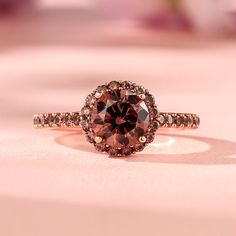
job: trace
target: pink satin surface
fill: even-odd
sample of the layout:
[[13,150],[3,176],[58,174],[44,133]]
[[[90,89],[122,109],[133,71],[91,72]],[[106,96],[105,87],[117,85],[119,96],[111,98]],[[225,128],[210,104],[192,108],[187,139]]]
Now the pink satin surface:
[[[92,47],[86,46],[40,45],[13,47],[2,51],[0,55],[0,106],[1,110],[0,155],[0,235],[6,236],[59,235],[181,235],[236,235],[236,112],[235,108],[236,64],[236,43],[223,40],[210,46],[186,47],[114,47]],[[108,158],[106,154],[97,153],[82,135],[76,133],[45,130],[34,130],[32,124],[33,113],[42,112],[75,111],[79,110],[87,94],[100,84],[115,79],[127,79],[143,85],[156,95],[157,104],[160,111],[187,112],[199,113],[202,123],[198,130],[160,131],[155,141],[142,152],[129,158]]]

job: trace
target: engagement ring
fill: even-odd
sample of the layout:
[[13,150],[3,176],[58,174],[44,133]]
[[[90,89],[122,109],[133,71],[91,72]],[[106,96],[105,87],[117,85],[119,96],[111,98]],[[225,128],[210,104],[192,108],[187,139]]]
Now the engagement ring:
[[43,113],[34,115],[34,127],[39,128],[69,128],[77,130],[83,129],[88,141],[95,146],[96,150],[103,152],[107,152],[110,156],[127,156],[141,151],[150,143],[154,140],[156,132],[159,128],[190,128],[194,129],[199,127],[200,119],[198,115],[189,113],[159,112],[155,103],[154,96],[145,88],[129,81],[110,81],[112,82],[97,87],[92,93],[86,97],[85,104],[80,111],[75,112],[53,113]]

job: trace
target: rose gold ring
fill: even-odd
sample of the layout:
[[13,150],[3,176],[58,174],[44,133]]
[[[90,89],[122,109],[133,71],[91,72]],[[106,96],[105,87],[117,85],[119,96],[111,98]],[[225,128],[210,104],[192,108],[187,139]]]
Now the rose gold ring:
[[34,115],[34,128],[48,128],[82,130],[84,131],[88,141],[93,144],[97,151],[106,152],[111,156],[127,156],[141,151],[150,143],[154,140],[156,132],[159,128],[189,128],[194,129],[199,127],[200,123],[200,119],[198,115],[189,113],[181,113],[159,112],[155,103],[154,97],[150,94],[148,90],[129,81],[110,81],[112,82],[97,87],[92,93],[86,97],[85,104],[80,111],[76,112],[52,113],[43,113]]

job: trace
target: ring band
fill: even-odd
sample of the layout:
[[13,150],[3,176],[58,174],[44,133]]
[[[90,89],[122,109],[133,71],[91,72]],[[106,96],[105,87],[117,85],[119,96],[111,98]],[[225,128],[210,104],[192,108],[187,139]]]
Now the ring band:
[[159,112],[155,102],[154,96],[150,94],[148,90],[143,87],[129,81],[112,81],[106,84],[98,86],[93,92],[86,97],[84,105],[80,111],[76,112],[54,113],[43,113],[35,114],[33,120],[35,128],[46,128],[67,129],[82,130],[86,133],[87,140],[95,146],[96,150],[103,152],[107,152],[110,156],[128,156],[136,152],[140,152],[150,143],[154,141],[156,132],[159,128],[186,128],[195,129],[199,127],[200,123],[200,119],[198,115],[190,113],[181,113]]
[[[34,116],[33,123],[35,128],[54,128],[58,129],[69,128],[76,128],[76,130],[82,130],[82,116],[80,112],[66,112],[62,113],[43,113],[35,114]],[[187,113],[178,113],[164,112],[160,112],[157,119],[160,128],[184,128],[195,129],[199,127],[200,123],[200,119],[198,115],[197,114]]]

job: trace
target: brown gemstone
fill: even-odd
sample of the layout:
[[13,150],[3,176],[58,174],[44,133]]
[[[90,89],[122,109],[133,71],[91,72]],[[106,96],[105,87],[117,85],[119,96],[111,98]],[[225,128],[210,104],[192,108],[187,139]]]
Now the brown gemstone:
[[53,114],[49,114],[48,119],[48,124],[51,128],[54,124],[55,126],[55,116]]
[[159,123],[157,121],[153,121],[151,125],[150,126],[150,130],[151,132],[155,132],[158,128],[159,127]]
[[197,126],[201,125],[200,124],[200,118],[196,116],[195,118],[194,116],[193,124]]
[[77,126],[80,124],[80,113],[78,112],[74,112],[72,115],[72,120],[74,125]]
[[55,124],[58,126],[62,126],[63,122],[63,115],[61,113],[57,113],[55,117]]
[[71,126],[73,122],[72,117],[73,116],[69,113],[65,113],[64,120],[65,125],[67,126]]
[[33,122],[35,126],[41,125],[40,124],[40,119],[38,115],[37,114],[34,118]]
[[181,125],[182,121],[182,117],[179,115],[177,115],[175,119],[176,125],[178,127]]
[[135,93],[125,89],[109,91],[103,94],[95,103],[93,108],[91,112],[91,123],[92,129],[95,135],[103,138],[106,144],[114,148],[129,147],[134,145],[139,142],[139,138],[147,132],[149,123],[149,112],[147,107],[144,101]]

